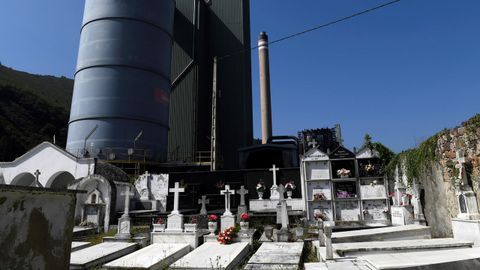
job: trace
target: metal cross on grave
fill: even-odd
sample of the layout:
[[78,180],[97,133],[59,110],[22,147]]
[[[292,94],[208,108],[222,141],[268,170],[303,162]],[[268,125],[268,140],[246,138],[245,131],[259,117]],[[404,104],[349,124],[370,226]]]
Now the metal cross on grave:
[[234,194],[235,194],[235,190],[230,190],[230,186],[229,185],[225,185],[225,190],[221,190],[221,194],[224,195],[225,195],[225,211],[224,215],[232,215],[231,211],[230,210],[230,196]]
[[127,217],[129,216],[130,200],[130,196],[133,196],[134,194],[131,190],[130,186],[126,186],[125,189],[125,191],[120,194],[124,196],[125,196],[125,202],[124,215],[123,213],[122,217]]
[[43,187],[39,181],[39,177],[41,174],[41,173],[38,169],[34,172],[35,178],[34,184],[33,182],[31,186],[36,187]]
[[174,193],[174,205],[173,209],[171,213],[174,214],[179,214],[178,208],[179,204],[179,193],[181,193],[185,192],[185,190],[184,188],[180,188],[179,183],[180,182],[175,182],[175,186],[174,188],[170,188],[169,191],[170,192]]
[[198,199],[198,204],[199,204],[203,205],[201,206],[200,215],[207,215],[206,204],[209,204],[209,199],[206,199],[206,197],[208,196],[204,195],[200,198],[202,199]]
[[244,188],[243,184],[238,191],[237,189],[237,194],[241,195],[240,196],[240,205],[243,206],[245,205],[245,195],[248,194],[248,190]]

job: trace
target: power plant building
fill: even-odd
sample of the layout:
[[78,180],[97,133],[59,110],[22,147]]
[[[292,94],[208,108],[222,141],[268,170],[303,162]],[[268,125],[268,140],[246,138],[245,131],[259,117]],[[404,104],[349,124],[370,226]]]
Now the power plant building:
[[253,137],[251,79],[250,26],[249,0],[212,0],[208,1],[200,0],[176,0],[172,70],[172,91],[170,103],[169,161],[193,163],[210,160],[212,124],[212,100],[213,60],[215,56],[219,57],[217,72],[217,117],[216,122],[218,153],[217,163],[223,164],[223,168],[238,168],[238,149],[252,144]]
[[[160,1],[140,0],[87,0],[82,28],[66,150],[77,156],[92,156],[114,162],[124,160],[185,164],[209,164],[212,160],[212,138],[216,141],[215,160],[219,168],[238,168],[238,149],[252,144],[253,137],[252,114],[249,0],[164,0]],[[212,110],[213,58],[218,57],[216,84],[217,88],[214,110]],[[216,136],[212,136],[212,116],[215,111],[214,126]]]

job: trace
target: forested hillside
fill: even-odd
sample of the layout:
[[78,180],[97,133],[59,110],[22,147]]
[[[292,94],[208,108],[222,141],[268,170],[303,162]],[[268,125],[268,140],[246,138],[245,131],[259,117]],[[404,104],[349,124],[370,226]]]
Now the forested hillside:
[[68,120],[71,99],[71,95],[73,88],[73,80],[65,78],[58,78],[50,76],[39,76],[17,71],[0,65],[0,161],[10,161],[23,154],[36,145],[44,141],[52,141],[54,135],[59,146],[64,147],[66,140]]

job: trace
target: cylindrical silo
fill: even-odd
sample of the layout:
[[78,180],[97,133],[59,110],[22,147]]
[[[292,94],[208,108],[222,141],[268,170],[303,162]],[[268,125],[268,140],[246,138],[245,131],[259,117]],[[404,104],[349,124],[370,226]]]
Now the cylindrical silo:
[[[113,159],[124,159],[135,145],[136,153],[142,153],[146,149],[147,159],[160,161],[164,160],[167,148],[169,100],[171,87],[170,78],[171,55],[175,1],[169,0],[86,0],[75,79],[68,133],[67,150],[77,156],[83,155],[86,150],[101,157]],[[96,130],[88,136],[97,125]]]

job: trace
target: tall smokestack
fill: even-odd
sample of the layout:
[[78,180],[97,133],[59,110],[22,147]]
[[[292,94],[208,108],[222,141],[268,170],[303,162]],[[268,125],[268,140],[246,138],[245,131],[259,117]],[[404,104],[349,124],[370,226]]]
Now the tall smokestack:
[[272,127],[271,106],[270,83],[269,59],[268,38],[267,34],[261,31],[258,42],[259,60],[260,88],[261,108],[262,139],[262,144],[266,144],[268,140],[272,135]]

